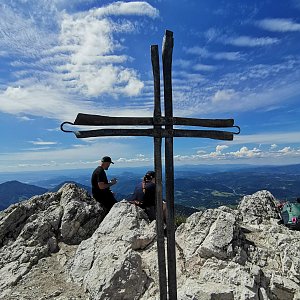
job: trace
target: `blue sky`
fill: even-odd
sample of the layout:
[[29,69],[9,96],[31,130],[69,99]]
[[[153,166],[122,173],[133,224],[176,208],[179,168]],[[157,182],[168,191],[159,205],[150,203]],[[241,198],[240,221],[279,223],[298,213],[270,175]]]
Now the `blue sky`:
[[158,44],[161,50],[163,36],[166,29],[174,31],[173,72],[174,116],[204,118],[234,118],[236,124],[241,127],[241,134],[229,142],[204,139],[176,138],[174,144],[175,164],[291,164],[300,162],[300,128],[299,124],[300,72],[300,0],[278,1],[215,1],[183,0],[179,1],[163,0],[141,2],[68,0],[2,0],[0,6],[0,127],[1,131],[0,172],[95,167],[101,156],[110,155],[116,163],[115,167],[153,165],[153,146],[151,138],[110,138],[76,139],[74,135],[61,132],[59,128],[61,121],[74,121],[78,112],[116,116],[153,116],[153,84],[149,45]]

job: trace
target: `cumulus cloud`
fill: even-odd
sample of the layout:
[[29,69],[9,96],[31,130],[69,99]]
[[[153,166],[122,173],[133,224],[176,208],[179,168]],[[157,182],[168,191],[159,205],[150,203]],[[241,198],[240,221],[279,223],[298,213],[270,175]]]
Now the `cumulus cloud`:
[[289,161],[293,162],[300,157],[300,148],[296,149],[289,146],[283,148],[278,150],[272,149],[267,149],[263,150],[256,147],[251,148],[246,146],[243,146],[238,149],[234,151],[229,151],[230,147],[226,145],[218,145],[215,151],[209,152],[203,151],[199,151],[195,154],[189,155],[175,155],[174,157],[175,161],[179,162],[186,161],[195,162],[199,162],[199,161],[208,163],[219,162],[241,163],[242,162],[255,164],[260,162],[263,158],[265,163],[274,163],[278,164],[281,158],[285,161]]
[[126,2],[119,1],[97,9],[94,11],[94,15],[98,17],[102,17],[110,15],[144,15],[153,18],[155,18],[159,16],[159,11],[146,2],[142,1],[138,1]]
[[291,19],[276,19],[270,18],[268,19],[264,19],[256,22],[256,25],[263,29],[274,32],[291,32],[300,31],[300,23],[298,23],[296,22]]
[[235,157],[242,158],[247,158],[260,157],[262,153],[262,151],[261,150],[257,148],[249,149],[245,146],[241,148],[238,151],[234,152],[230,152],[229,154]]
[[137,154],[135,157],[131,158],[129,158],[121,157],[115,160],[118,163],[151,163],[153,162],[153,158],[151,157],[147,157],[146,155],[142,154]]
[[283,153],[286,154],[291,152],[291,147],[285,147],[282,149],[278,150],[279,153]]
[[[8,2],[0,12],[0,45],[10,51],[1,50],[1,55],[18,53],[18,60],[12,61],[11,66],[17,70],[13,74],[17,80],[6,85],[0,93],[0,111],[7,113],[20,115],[24,114],[52,118],[61,119],[65,116],[74,116],[76,111],[92,112],[99,106],[94,103],[95,97],[106,96],[117,98],[121,96],[132,97],[140,94],[144,86],[137,71],[129,66],[133,59],[125,54],[125,49],[122,44],[123,40],[117,37],[119,33],[130,34],[135,33],[137,24],[133,19],[127,20],[127,16],[141,16],[156,18],[159,14],[158,10],[146,2],[141,1],[129,2],[116,2],[106,6],[79,13],[69,13],[65,10],[59,12],[57,8],[62,8],[67,2],[58,0],[49,5],[42,0],[37,7],[42,8],[43,13],[48,12],[58,26],[50,30],[48,22],[42,24],[41,15],[34,6],[32,0],[25,3],[32,8],[32,14],[29,19],[24,8],[22,12],[22,4],[18,7]],[[83,95],[86,100],[81,100]],[[114,20],[109,16],[115,16]],[[122,19],[116,18],[122,15]]]
[[107,19],[99,19],[95,17],[95,11],[90,11],[86,16],[81,15],[71,16],[65,14],[62,23],[62,27],[60,35],[60,46],[55,48],[57,52],[66,51],[70,54],[65,64],[59,68],[63,80],[67,81],[71,81],[78,91],[88,96],[94,97],[102,94],[123,95],[131,96],[138,95],[144,86],[135,70],[121,66],[120,63],[128,62],[129,56],[112,54],[120,48],[120,43],[112,37],[114,32],[130,32],[134,30],[132,23],[126,22],[116,24]]
[[276,144],[272,144],[270,147],[271,150],[273,150],[277,148],[278,146]]
[[216,152],[220,152],[219,153],[228,148],[230,146],[224,145],[217,145],[216,148]]

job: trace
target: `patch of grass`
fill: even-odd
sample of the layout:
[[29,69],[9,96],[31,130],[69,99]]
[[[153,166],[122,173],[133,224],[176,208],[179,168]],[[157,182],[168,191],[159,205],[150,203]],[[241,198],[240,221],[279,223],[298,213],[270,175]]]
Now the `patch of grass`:
[[233,196],[233,193],[224,192],[220,192],[220,191],[215,190],[211,192],[212,195],[216,197],[229,197]]
[[183,215],[175,215],[175,227],[177,228],[182,224],[186,222],[187,216]]

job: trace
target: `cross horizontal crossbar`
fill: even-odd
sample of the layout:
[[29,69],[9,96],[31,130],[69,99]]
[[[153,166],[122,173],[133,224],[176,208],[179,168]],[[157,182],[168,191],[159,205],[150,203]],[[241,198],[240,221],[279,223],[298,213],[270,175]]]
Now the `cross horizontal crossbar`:
[[152,118],[148,117],[113,117],[97,115],[94,115],[79,113],[75,120],[74,125],[83,125],[98,126],[121,125],[158,125],[162,126],[170,124],[175,125],[197,126],[204,127],[212,127],[219,128],[234,127],[234,119],[205,119],[187,118],[175,117],[171,118],[161,117]]
[[194,130],[166,129],[107,129],[101,129],[97,130],[77,131],[73,131],[77,138],[82,138],[112,136],[145,136],[166,138],[167,137],[183,137],[208,138],[222,140],[233,140],[233,136],[235,133],[225,131],[211,130]]

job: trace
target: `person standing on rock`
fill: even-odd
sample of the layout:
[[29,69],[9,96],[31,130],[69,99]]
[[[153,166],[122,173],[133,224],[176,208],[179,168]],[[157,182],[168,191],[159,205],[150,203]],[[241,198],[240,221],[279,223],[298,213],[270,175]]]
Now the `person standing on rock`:
[[115,178],[111,179],[108,183],[108,181],[105,170],[108,170],[111,164],[114,164],[109,156],[104,156],[101,160],[101,162],[99,166],[94,170],[91,178],[92,190],[92,194],[95,200],[101,204],[107,211],[108,212],[117,201],[114,196],[114,195],[110,189],[111,186],[116,184],[117,183],[117,179]]

